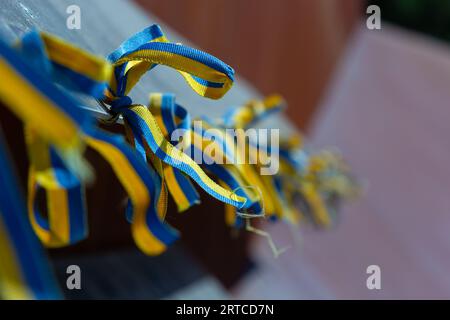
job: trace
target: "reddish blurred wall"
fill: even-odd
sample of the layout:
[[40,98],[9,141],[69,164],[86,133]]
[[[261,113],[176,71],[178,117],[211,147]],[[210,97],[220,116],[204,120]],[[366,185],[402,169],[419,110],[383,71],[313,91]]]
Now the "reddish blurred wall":
[[311,116],[318,104],[335,65],[343,49],[354,24],[362,12],[362,0],[286,0],[282,1],[264,0],[135,0],[143,7],[149,10],[181,34],[189,39],[201,48],[219,57],[235,68],[238,73],[247,79],[265,94],[277,92],[282,94],[289,103],[289,115],[296,124],[305,129]]

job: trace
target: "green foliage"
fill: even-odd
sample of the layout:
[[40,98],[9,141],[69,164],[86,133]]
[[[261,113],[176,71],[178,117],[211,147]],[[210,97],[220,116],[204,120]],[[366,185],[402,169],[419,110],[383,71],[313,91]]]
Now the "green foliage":
[[379,6],[381,10],[381,15],[382,21],[387,21],[404,27],[431,35],[446,41],[450,41],[450,0],[369,0],[367,4],[375,4]]

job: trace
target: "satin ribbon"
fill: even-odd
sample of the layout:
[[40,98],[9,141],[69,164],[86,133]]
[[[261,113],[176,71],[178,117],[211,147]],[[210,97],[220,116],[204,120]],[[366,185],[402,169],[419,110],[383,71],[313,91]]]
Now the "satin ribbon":
[[[153,25],[127,40],[108,57],[114,67],[114,73],[105,102],[111,105],[111,113],[122,115],[127,131],[132,133],[135,147],[140,151],[144,159],[149,156],[144,152],[148,149],[166,164],[176,169],[189,177],[209,194],[219,200],[243,210],[251,205],[245,197],[240,196],[216,183],[207,175],[193,159],[173,146],[164,133],[168,128],[161,129],[160,124],[150,109],[143,105],[135,105],[127,95],[143,74],[160,64],[171,67],[180,72],[192,89],[200,95],[210,98],[217,99],[227,92],[233,83],[234,77],[233,69],[218,59],[204,52],[178,44],[170,43],[157,25]],[[178,203],[179,208],[183,209],[196,202],[196,196],[192,191],[193,199],[187,201],[183,204]],[[180,185],[169,178],[171,194],[176,194],[175,189]],[[175,108],[170,112],[176,112]],[[163,112],[167,114],[167,109]],[[188,187],[189,191],[193,189]]]
[[[58,299],[62,297],[61,293],[58,288],[56,279],[44,251],[32,230],[26,214],[25,202],[20,189],[16,182],[17,181],[10,158],[6,151],[2,135],[0,135],[0,175],[0,217],[0,299]],[[0,43],[0,52],[3,47]]]

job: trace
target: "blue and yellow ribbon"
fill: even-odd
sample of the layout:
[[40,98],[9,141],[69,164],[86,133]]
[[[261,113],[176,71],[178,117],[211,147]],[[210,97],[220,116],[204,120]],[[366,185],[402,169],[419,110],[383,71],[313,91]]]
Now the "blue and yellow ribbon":
[[[311,154],[305,151],[301,142],[290,139],[279,148],[280,171],[273,176],[260,176],[256,171],[262,167],[261,159],[278,155],[278,150],[255,142],[241,150],[242,136],[230,137],[225,128],[246,129],[284,107],[285,101],[276,94],[261,101],[254,100],[230,110],[217,122],[202,120],[203,132],[196,131],[187,110],[176,103],[173,94],[151,94],[149,106],[133,103],[128,95],[144,74],[158,65],[165,65],[177,70],[196,93],[207,98],[218,99],[230,89],[234,81],[234,70],[222,61],[202,51],[169,41],[157,25],[153,25],[131,37],[108,56],[108,61],[90,54],[48,34],[34,31],[26,35],[16,46],[16,52],[0,41],[0,74],[5,81],[0,88],[0,100],[24,122],[30,165],[28,188],[28,208],[31,225],[41,241],[47,246],[56,247],[72,244],[85,238],[87,231],[84,185],[93,174],[83,155],[86,146],[93,148],[108,161],[130,198],[127,211],[134,239],[140,249],[148,255],[158,255],[179,237],[178,232],[164,222],[168,193],[175,201],[180,212],[199,202],[199,196],[192,181],[212,196],[226,204],[226,219],[229,224],[240,226],[243,222],[236,213],[265,214],[275,220],[283,219],[297,224],[306,209],[318,225],[327,226],[331,224],[332,217],[330,204],[336,199],[347,198],[354,194],[356,183],[341,158],[329,152]],[[13,283],[25,283],[31,271],[23,269],[24,258],[17,252],[20,241],[28,241],[27,251],[32,240],[15,237],[17,221],[13,221],[9,215],[10,202],[3,197],[0,201],[0,228],[7,230],[0,235],[0,248],[10,256],[11,264],[0,262],[0,269],[11,275],[12,282],[5,282],[6,289],[14,287]],[[114,120],[122,115],[129,146],[122,137],[108,134],[96,128],[93,116],[82,111],[79,102],[54,84],[96,98],[109,105]],[[17,285],[17,297],[51,297],[46,288],[52,283]],[[200,165],[182,149],[205,154],[211,148],[215,148],[221,164],[209,158]],[[41,214],[35,200],[40,189],[46,192],[47,219]],[[179,129],[186,131],[182,142],[175,140],[172,135]],[[295,202],[299,194],[306,205],[299,210]],[[208,139],[207,129],[215,129],[217,139]],[[35,257],[43,272],[45,263]],[[245,163],[246,159],[253,159],[254,165]]]
[[[191,122],[189,113],[179,105],[175,103],[175,98],[173,94],[165,94],[155,93],[150,95],[150,103],[149,108],[151,109],[166,140],[170,141],[174,146],[180,141],[172,140],[175,130],[183,130],[182,143],[186,144],[190,143],[190,138]],[[177,205],[179,212],[182,212],[194,205],[200,203],[200,198],[198,193],[190,180],[182,171],[163,162],[163,172],[167,187],[173,199]]]
[[[25,133],[30,162],[28,189],[28,209],[33,228],[43,243],[49,247],[58,247],[72,244],[84,239],[88,234],[86,207],[82,182],[69,167],[71,163],[66,163],[54,147],[47,142],[45,137],[41,135],[41,129],[30,124],[25,124]],[[102,59],[87,53],[53,36],[33,31],[24,36],[16,47],[21,54],[36,71],[65,87],[97,98],[102,96],[111,73],[111,66]],[[46,194],[48,219],[44,219],[35,202],[36,193],[42,188]],[[79,126],[80,131],[84,126]]]
[[[57,88],[43,76],[44,71],[33,66],[33,62],[26,63],[6,46],[1,46],[2,60],[0,64],[0,73],[14,79],[2,87],[1,98],[29,127],[37,133],[38,139],[31,139],[32,145],[30,154],[37,155],[38,162],[33,164],[30,179],[30,186],[37,182],[40,186],[45,185],[51,192],[55,191],[54,206],[67,213],[53,220],[50,214],[48,223],[36,215],[34,211],[30,214],[38,235],[42,236],[43,242],[48,242],[48,230],[58,246],[77,238],[69,234],[74,226],[70,216],[70,205],[63,193],[71,192],[70,188],[65,188],[70,184],[67,180],[64,188],[60,183],[60,177],[54,174],[57,157],[53,157],[52,147],[61,156],[73,155],[75,151],[79,152],[78,156],[81,160],[82,145],[86,144],[95,149],[110,163],[130,196],[133,213],[132,230],[136,242],[143,251],[149,254],[159,254],[177,238],[177,232],[165,225],[157,213],[155,196],[155,177],[138,155],[127,146],[123,140],[103,133],[93,126],[93,117],[82,111],[75,100]],[[35,36],[35,56],[41,60],[44,52],[58,61],[58,76],[52,80],[64,79],[66,68],[74,80],[73,73],[84,72],[78,68],[81,64],[72,65],[58,54],[50,55],[49,52],[57,52],[58,45],[53,50],[51,45],[60,43],[48,36],[50,46],[43,46],[36,40],[40,38]],[[102,79],[110,78],[106,72],[103,77],[82,75],[77,79],[90,78],[91,82],[84,82],[84,87],[75,83],[73,88],[93,94],[99,90],[88,91],[89,89],[106,87],[106,83],[95,83]],[[76,54],[76,47],[65,46],[63,52]],[[100,60],[93,59],[98,71],[112,69],[97,64]],[[66,124],[64,129],[52,130],[61,123]],[[33,113],[37,110],[49,116],[47,120],[40,113]],[[50,154],[46,162],[38,158]],[[32,104],[36,108],[26,108],[27,103]],[[68,157],[64,163],[72,161],[74,157]],[[82,54],[83,59],[90,60],[89,56]],[[14,95],[13,91],[20,91],[22,95]],[[70,141],[77,141],[76,149]],[[83,214],[82,210],[75,210],[78,215]],[[33,152],[35,146],[39,144],[43,147],[36,147],[37,152]],[[57,192],[53,187],[62,187]],[[50,59],[50,65],[57,63]],[[30,191],[30,199],[35,196]],[[73,166],[68,167],[73,173]],[[29,191],[35,190],[33,185]],[[59,222],[58,226],[51,222]],[[104,60],[102,64],[109,65]],[[43,140],[49,143],[39,143]],[[30,210],[35,208],[30,205]]]
[[120,139],[116,136],[107,134],[97,130],[93,130],[90,132],[86,132],[85,142],[94,149],[108,161],[125,190],[130,197],[132,232],[134,239],[139,248],[145,253],[151,255],[156,255],[161,253],[172,243],[178,238],[178,232],[167,225],[158,214],[158,201],[156,189],[158,186],[158,178],[156,172],[149,169],[145,161]]
[[58,299],[62,297],[57,285],[56,279],[46,258],[45,253],[38,240],[33,233],[30,224],[26,217],[26,210],[21,192],[19,188],[9,156],[6,152],[2,137],[0,136],[0,175],[0,217],[0,299]]
[[262,100],[258,100],[254,99],[249,101],[244,105],[230,108],[223,116],[221,120],[223,126],[231,128],[247,128],[266,118],[274,113],[281,111],[285,106],[285,100],[279,95],[273,94]]
[[[51,247],[59,247],[75,243],[86,238],[88,233],[86,206],[84,194],[84,189],[80,180],[66,166],[57,152],[46,143],[33,129],[28,127],[25,134],[27,142],[30,164],[28,183],[28,209],[31,223],[37,235],[46,246]],[[35,200],[36,194],[41,189],[46,192],[47,214],[47,220],[40,212]]]
[[168,66],[178,71],[195,92],[202,96],[217,99],[221,98],[232,86],[234,79],[234,70],[229,66],[220,60],[202,51],[179,44],[169,42],[158,25],[152,25],[128,39],[121,46],[108,56],[108,60],[115,66],[114,75],[111,80],[110,86],[112,97],[119,97],[128,95],[128,94],[144,73],[153,68],[158,64]]
[[[159,64],[169,66],[180,72],[194,91],[203,96],[217,99],[227,92],[233,83],[234,77],[234,70],[218,59],[204,52],[178,44],[170,43],[157,25],[153,25],[127,40],[108,57],[114,67],[114,72],[105,101],[110,104],[112,113],[123,115],[125,125],[133,135],[134,145],[141,150],[148,148],[160,159],[166,164],[185,174],[191,178],[210,195],[221,201],[240,208],[250,205],[245,198],[236,195],[232,190],[228,190],[213,181],[200,167],[195,161],[174,146],[166,137],[167,131],[173,123],[158,121],[150,109],[143,105],[134,105],[127,95],[143,74]],[[192,193],[192,200],[187,199],[183,193],[185,199],[183,204],[178,203],[179,208],[183,210],[196,201],[196,194]],[[169,188],[173,194],[182,194],[174,189],[181,187],[178,181],[172,178]],[[172,110],[164,110],[166,121],[170,115],[174,117],[179,107]],[[163,125],[163,132],[160,126],[161,122]],[[193,191],[190,187],[188,191]]]

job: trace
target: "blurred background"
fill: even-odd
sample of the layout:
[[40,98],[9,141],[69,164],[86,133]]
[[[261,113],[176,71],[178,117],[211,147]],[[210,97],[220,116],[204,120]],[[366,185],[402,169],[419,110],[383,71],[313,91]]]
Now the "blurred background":
[[[108,166],[94,153],[88,155],[98,171],[99,182],[88,191],[91,233],[89,239],[71,248],[49,251],[62,284],[65,278],[65,265],[79,264],[87,278],[83,292],[65,291],[68,298],[156,298],[347,299],[450,298],[450,196],[450,174],[448,168],[450,157],[450,127],[448,123],[450,94],[450,2],[445,0],[315,0],[213,0],[179,0],[91,1],[80,1],[70,1],[78,4],[91,20],[123,13],[124,18],[108,21],[118,29],[125,28],[136,21],[159,22],[194,45],[222,59],[234,68],[241,79],[236,85],[243,90],[264,95],[280,92],[288,102],[287,116],[275,124],[281,128],[293,126],[306,133],[309,145],[316,147],[333,146],[339,148],[367,189],[360,201],[341,208],[339,224],[330,230],[318,230],[308,227],[293,231],[285,224],[262,224],[280,246],[290,245],[289,250],[275,260],[265,240],[245,233],[235,234],[223,224],[223,207],[203,193],[201,205],[181,215],[169,214],[169,222],[183,232],[182,241],[160,257],[146,258],[134,248],[129,229],[122,216],[124,195]],[[10,145],[25,183],[27,165],[22,140],[17,134],[20,123],[6,111],[0,118],[8,141],[20,141]],[[381,290],[368,290],[366,268],[376,264],[381,270]],[[367,6],[378,5],[381,13],[381,30],[367,29]],[[21,28],[27,29],[35,24],[58,31],[57,24],[41,23],[43,12],[28,17]],[[19,2],[36,11],[43,5],[31,0]],[[48,0],[49,7],[64,6]],[[230,93],[238,101],[243,95]],[[189,99],[177,93],[177,99]]]
[[360,19],[364,1],[357,0],[332,1],[328,0],[310,1],[288,0],[281,2],[266,0],[229,1],[223,0],[210,1],[206,0],[180,1],[137,0],[140,5],[156,15],[182,35],[200,47],[219,57],[235,68],[238,73],[265,95],[277,92],[283,95],[291,106],[288,111],[291,118],[300,128],[306,128],[321,99],[323,92],[352,32],[355,23]]
[[383,22],[390,22],[408,29],[415,30],[450,42],[450,2],[443,0],[424,1],[420,0],[367,1],[361,0],[319,0],[315,1],[285,0],[281,3],[270,0],[255,0],[237,1],[217,0],[213,1],[203,0],[169,0],[165,1],[153,0],[135,0],[138,4],[159,18],[201,48],[226,61],[237,70],[238,74],[245,78],[264,95],[277,92],[283,95],[290,105],[288,112],[291,120],[302,129],[307,129],[311,119],[320,104],[331,77],[355,29],[364,17],[366,8],[373,4],[381,6]]
[[[249,252],[255,267],[231,287],[233,296],[245,298],[450,298],[450,277],[445,274],[450,264],[448,232],[450,207],[447,195],[449,184],[445,161],[450,158],[448,138],[450,131],[447,124],[450,72],[450,53],[447,43],[450,39],[450,1],[392,0],[387,1],[333,0],[304,1],[300,0],[272,1],[268,0],[224,1],[136,0],[140,5],[200,47],[226,61],[264,95],[276,92],[282,94],[288,102],[287,117],[300,129],[307,132],[314,146],[333,145],[339,147],[361,179],[366,179],[367,195],[356,204],[342,208],[341,224],[329,231],[302,230],[302,239],[289,235],[285,226],[267,226],[278,243],[294,247],[278,259],[273,259],[264,240],[251,239]],[[382,290],[368,290],[366,286],[366,267],[373,264],[379,265],[383,275]],[[381,30],[368,30],[365,23],[369,16],[365,11],[369,5],[378,5],[381,13]]]

